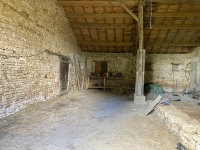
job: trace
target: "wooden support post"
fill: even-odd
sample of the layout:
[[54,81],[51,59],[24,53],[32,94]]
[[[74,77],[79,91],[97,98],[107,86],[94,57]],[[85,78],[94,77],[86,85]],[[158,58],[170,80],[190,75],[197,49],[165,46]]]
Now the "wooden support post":
[[138,26],[138,32],[139,42],[139,46],[137,56],[137,63],[136,80],[135,92],[134,99],[134,103],[137,104],[145,104],[145,99],[146,99],[144,95],[143,96],[144,82],[144,72],[145,56],[145,51],[143,49],[143,10],[144,4],[143,0],[139,0],[138,9],[138,19],[139,17]]
[[88,87],[88,78],[87,65],[87,59],[85,59],[85,69],[84,67],[85,74],[84,78],[85,82],[85,89],[89,88]]
[[88,85],[87,81],[88,77],[87,66],[87,59],[85,59],[84,68],[84,74],[83,79],[82,90],[85,83],[85,89],[87,89],[87,85]]
[[138,23],[138,31],[139,41],[138,60],[138,82],[137,80],[138,84],[137,88],[138,93],[135,93],[139,96],[142,96],[143,94],[143,82],[142,84],[143,80],[142,70],[143,64],[143,1],[141,0],[139,0],[138,11],[139,20]]
[[78,71],[77,66],[75,55],[73,55],[74,57],[74,64],[76,77],[77,82],[78,86],[78,90],[80,90],[80,84],[79,75]]

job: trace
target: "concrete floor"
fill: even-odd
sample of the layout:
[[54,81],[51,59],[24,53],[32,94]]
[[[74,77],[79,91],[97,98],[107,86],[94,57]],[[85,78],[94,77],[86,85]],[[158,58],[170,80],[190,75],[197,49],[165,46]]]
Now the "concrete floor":
[[0,150],[175,150],[178,141],[153,114],[144,117],[144,112],[148,105],[137,105],[133,104],[133,94],[119,95],[114,94],[109,91],[95,90],[91,90],[84,90],[80,92],[68,94],[45,102],[40,102],[32,105],[21,111],[16,113],[13,115],[0,119]]

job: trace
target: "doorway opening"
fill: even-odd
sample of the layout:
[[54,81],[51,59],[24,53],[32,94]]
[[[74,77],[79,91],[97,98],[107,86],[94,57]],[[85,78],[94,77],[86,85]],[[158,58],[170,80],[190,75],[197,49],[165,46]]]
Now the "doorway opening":
[[68,89],[69,74],[69,62],[64,60],[61,60],[60,63],[60,90],[59,95],[61,95],[67,93]]

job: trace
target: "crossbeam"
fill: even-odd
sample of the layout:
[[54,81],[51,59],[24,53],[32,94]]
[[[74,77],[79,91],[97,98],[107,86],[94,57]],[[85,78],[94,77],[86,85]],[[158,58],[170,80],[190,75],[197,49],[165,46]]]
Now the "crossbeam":
[[[79,28],[77,27],[84,28],[136,28],[137,25],[135,24],[125,24],[103,23],[70,23],[70,27],[72,27]],[[180,29],[184,30],[191,29],[200,29],[200,26],[198,25],[193,24],[189,25],[175,25],[159,24],[152,24],[152,29]],[[144,27],[145,29],[149,29],[150,28],[149,24],[145,24]]]
[[[97,6],[95,7],[100,6],[119,6],[120,4],[120,2],[115,2],[111,3],[108,1],[88,1],[90,0],[82,1],[65,1],[61,0],[63,1],[57,1],[57,4],[65,7],[70,6],[87,6],[85,7],[90,6]],[[126,1],[128,2],[123,2],[128,6],[130,6],[137,5],[137,1]]]
[[[85,45],[103,46],[134,46],[134,43],[132,42],[109,42],[93,41],[78,41],[78,44]],[[143,45],[148,46],[200,46],[200,42],[172,42],[174,43],[170,42],[148,42]]]
[[78,41],[78,44],[85,45],[95,45],[99,46],[97,45],[102,46],[134,46],[134,43],[132,42],[108,42],[94,41]]
[[[117,18],[125,17],[130,18],[131,16],[127,13],[66,13],[66,17],[73,17],[80,18],[78,17],[87,18],[96,18],[101,17],[106,18],[110,18],[119,17]],[[164,12],[166,13],[152,13],[152,17],[158,18],[171,17],[200,17],[200,13],[198,12],[176,12],[170,13]],[[149,14],[145,14],[145,17],[149,17]]]
[[111,23],[113,24],[103,23],[104,24],[100,23],[70,23],[70,27],[74,27],[89,28],[135,28],[136,26],[136,24],[115,24]]
[[[145,1],[152,2],[150,1],[155,2],[160,2],[173,3],[195,3],[199,4],[200,2],[199,0],[147,0]],[[130,0],[128,0],[128,1],[129,1]]]
[[172,42],[174,43],[168,42],[148,42],[150,43],[145,43],[145,46],[200,46],[200,42]]

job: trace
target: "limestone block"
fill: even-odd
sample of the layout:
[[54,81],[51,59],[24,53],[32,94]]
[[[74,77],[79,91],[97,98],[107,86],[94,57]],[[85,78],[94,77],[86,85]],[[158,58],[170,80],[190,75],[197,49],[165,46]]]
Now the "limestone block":
[[197,144],[196,145],[196,150],[200,150],[200,143],[199,143]]

